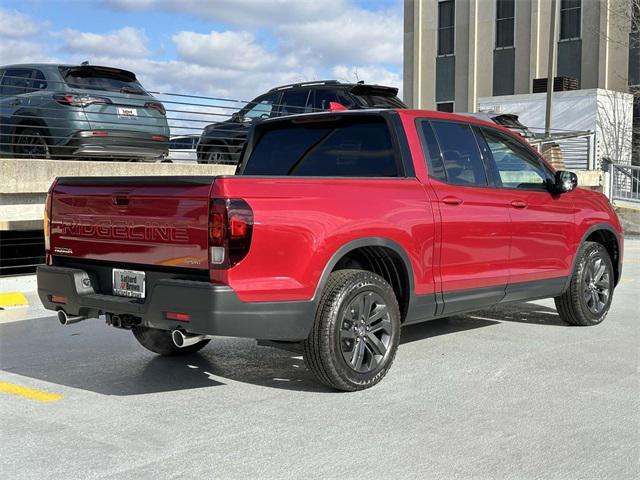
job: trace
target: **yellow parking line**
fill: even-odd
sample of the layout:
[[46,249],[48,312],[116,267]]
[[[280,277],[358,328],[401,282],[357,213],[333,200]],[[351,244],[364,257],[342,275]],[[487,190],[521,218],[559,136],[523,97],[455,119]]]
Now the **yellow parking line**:
[[28,301],[23,293],[17,292],[12,292],[8,293],[0,293],[0,309],[7,308],[23,306],[25,307],[28,306]]
[[5,382],[0,382],[0,392],[6,393],[23,397],[25,398],[42,402],[51,402],[61,400],[63,395],[43,391],[17,385]]

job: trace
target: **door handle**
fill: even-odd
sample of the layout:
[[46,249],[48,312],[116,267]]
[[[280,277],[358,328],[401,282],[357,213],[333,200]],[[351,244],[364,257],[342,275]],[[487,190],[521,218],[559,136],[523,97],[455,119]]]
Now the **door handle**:
[[442,202],[445,204],[455,206],[463,204],[463,200],[459,198],[451,196],[447,196],[442,199]]
[[528,205],[525,201],[519,200],[513,200],[511,203],[512,207],[519,209],[523,209],[527,207]]

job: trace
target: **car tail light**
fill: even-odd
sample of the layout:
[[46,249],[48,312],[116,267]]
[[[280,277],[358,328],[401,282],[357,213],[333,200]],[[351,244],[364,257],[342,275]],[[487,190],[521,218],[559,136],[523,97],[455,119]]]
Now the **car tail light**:
[[144,107],[153,109],[157,111],[162,115],[166,115],[166,110],[163,104],[159,102],[147,102]]
[[51,223],[51,219],[50,217],[51,211],[52,195],[50,190],[46,197],[44,209],[43,226],[44,233],[45,253],[49,254],[50,250],[50,245]]
[[58,94],[53,96],[54,100],[58,103],[64,105],[81,107],[85,107],[94,104],[111,104],[112,102],[109,98],[85,95]]
[[209,235],[210,257],[210,263],[216,268],[230,268],[242,260],[248,253],[251,241],[253,226],[253,213],[249,205],[243,199],[215,199],[211,202]]

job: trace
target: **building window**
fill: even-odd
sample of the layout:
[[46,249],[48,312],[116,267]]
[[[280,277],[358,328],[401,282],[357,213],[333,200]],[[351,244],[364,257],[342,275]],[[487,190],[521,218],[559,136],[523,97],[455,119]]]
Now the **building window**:
[[454,111],[454,102],[441,102],[436,104],[436,107],[437,111],[451,113],[455,112]]
[[454,54],[455,22],[455,4],[454,0],[443,0],[438,3],[438,55],[441,56]]
[[564,40],[577,39],[581,37],[581,10],[582,0],[561,0],[560,11],[560,40]]
[[515,11],[515,0],[497,0],[496,13],[496,48],[506,48],[514,46]]

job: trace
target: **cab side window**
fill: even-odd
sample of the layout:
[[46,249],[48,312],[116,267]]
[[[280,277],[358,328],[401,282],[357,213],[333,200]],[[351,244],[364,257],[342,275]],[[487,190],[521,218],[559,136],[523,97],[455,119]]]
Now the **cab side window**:
[[489,129],[483,128],[482,132],[490,153],[501,183],[504,188],[525,189],[534,189],[545,190],[547,183],[551,178],[551,174],[542,165],[538,158],[524,146],[517,141],[500,132]]
[[475,137],[469,125],[460,123],[441,121],[432,121],[431,124],[439,146],[447,183],[455,185],[468,186],[479,186],[483,187],[488,185],[486,172]]

